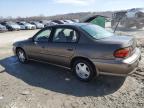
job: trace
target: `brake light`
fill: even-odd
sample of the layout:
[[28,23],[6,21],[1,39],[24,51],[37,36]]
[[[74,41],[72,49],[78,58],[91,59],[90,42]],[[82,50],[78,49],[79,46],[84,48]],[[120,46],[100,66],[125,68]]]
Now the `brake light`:
[[129,48],[125,48],[117,50],[114,52],[114,57],[119,58],[124,58],[129,56],[131,51],[131,49]]

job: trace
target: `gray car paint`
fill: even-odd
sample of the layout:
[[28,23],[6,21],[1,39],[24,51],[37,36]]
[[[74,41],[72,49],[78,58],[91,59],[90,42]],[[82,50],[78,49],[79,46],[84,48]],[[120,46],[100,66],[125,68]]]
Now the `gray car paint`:
[[[116,36],[116,35],[102,39],[97,40],[92,38],[91,36],[87,36],[89,35],[79,27],[82,25],[86,25],[84,24],[67,24],[62,25],[56,25],[47,27],[41,30],[32,38],[24,41],[16,42],[14,45],[14,53],[16,48],[17,47],[21,47],[26,53],[29,59],[36,59],[42,61],[44,61],[60,65],[65,66],[70,68],[72,60],[77,57],[81,57],[85,58],[89,60],[95,65],[97,70],[102,71],[107,73],[120,74],[127,74],[133,70],[136,66],[137,65],[131,64],[133,65],[132,68],[128,65],[130,64],[124,64],[123,61],[125,59],[119,59],[117,60],[113,55],[114,51],[116,51],[118,49],[127,47],[132,46],[134,47],[134,52],[132,53],[135,53],[136,45],[135,39],[131,37],[125,36]],[[79,35],[79,38],[77,42],[75,43],[55,43],[51,42],[51,39],[49,39],[49,42],[38,43],[33,41],[33,38],[39,33],[46,29],[52,28],[53,29],[58,28],[56,27],[60,27],[71,28],[77,31]],[[140,51],[137,55],[137,64],[140,57]],[[123,67],[123,65],[127,66],[123,68],[122,70],[123,71],[119,70],[121,66]],[[51,35],[52,37],[53,35],[53,30]],[[132,69],[127,69],[127,67],[129,67]]]

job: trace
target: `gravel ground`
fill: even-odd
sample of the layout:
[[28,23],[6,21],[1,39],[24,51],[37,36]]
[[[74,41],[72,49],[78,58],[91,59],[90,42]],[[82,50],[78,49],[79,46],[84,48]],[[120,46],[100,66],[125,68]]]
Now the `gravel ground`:
[[77,80],[68,70],[57,67],[51,65],[38,63],[34,62],[30,62],[29,64],[20,64],[17,59],[13,54],[11,50],[13,41],[21,40],[33,36],[38,30],[34,30],[32,31],[27,31],[9,32],[0,34],[0,93],[0,108],[143,108],[144,106],[144,47],[143,49],[144,32],[143,30],[139,31],[133,31],[135,30],[125,32],[121,32],[121,34],[134,35],[138,40],[138,45],[141,46],[142,55],[142,59],[138,68],[134,74],[125,78],[126,77],[101,76],[93,81],[89,83],[84,83]]

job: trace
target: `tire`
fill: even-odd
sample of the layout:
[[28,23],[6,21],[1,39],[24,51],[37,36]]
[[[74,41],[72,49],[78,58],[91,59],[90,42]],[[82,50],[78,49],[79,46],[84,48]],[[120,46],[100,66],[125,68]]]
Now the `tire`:
[[92,80],[93,80],[96,75],[96,72],[93,65],[88,61],[87,60],[79,59],[80,60],[76,60],[73,65],[73,71],[77,78],[82,81],[87,82],[91,81]]
[[9,31],[13,31],[13,29],[9,27],[8,28]]
[[28,62],[28,60],[26,54],[24,50],[19,48],[18,50],[17,48],[16,55],[20,63],[24,63],[23,64]]

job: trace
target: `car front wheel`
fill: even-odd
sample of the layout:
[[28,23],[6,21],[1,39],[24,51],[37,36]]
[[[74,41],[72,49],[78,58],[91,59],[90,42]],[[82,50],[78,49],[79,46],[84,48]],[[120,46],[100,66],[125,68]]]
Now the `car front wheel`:
[[78,79],[83,80],[81,81],[86,81],[86,82],[90,81],[94,78],[96,73],[95,74],[95,69],[93,67],[91,63],[85,60],[78,60],[76,61],[75,61],[73,66],[73,70]]
[[18,60],[22,63],[26,63],[28,61],[25,53],[24,50],[20,49],[18,49],[16,54],[18,58]]

